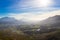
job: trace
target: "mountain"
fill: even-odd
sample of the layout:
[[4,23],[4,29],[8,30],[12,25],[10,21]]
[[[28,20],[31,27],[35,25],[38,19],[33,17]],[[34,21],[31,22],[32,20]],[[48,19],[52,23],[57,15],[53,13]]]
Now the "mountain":
[[6,28],[14,28],[15,29],[16,28],[20,30],[20,29],[24,31],[25,30],[30,30],[28,31],[35,30],[41,30],[39,31],[43,30],[46,31],[44,30],[53,29],[60,28],[60,15],[56,15],[52,17],[50,17],[37,23],[33,23],[31,24],[28,22],[26,22],[22,20],[17,20],[14,18],[10,17],[6,17],[0,18],[0,28],[3,28],[1,29]]
[[18,23],[18,20],[15,19],[11,17],[4,17],[0,19],[0,24],[13,24]]
[[52,17],[50,17],[42,21],[40,21],[40,24],[41,28],[49,28],[47,29],[54,28],[60,28],[60,15],[56,15]]

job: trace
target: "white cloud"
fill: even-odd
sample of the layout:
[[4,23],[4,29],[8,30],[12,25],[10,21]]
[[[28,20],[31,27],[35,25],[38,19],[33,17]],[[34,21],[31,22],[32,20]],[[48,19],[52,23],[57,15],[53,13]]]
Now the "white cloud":
[[[60,15],[59,13],[60,13],[60,10],[57,10],[57,8],[54,8],[54,7],[49,7],[55,4],[54,3],[53,0],[21,0],[21,1],[19,1],[17,4],[13,5],[13,7],[12,8],[18,10],[19,11],[19,10],[25,11],[26,10],[27,12],[24,13],[17,13],[16,15],[15,13],[9,13],[9,15],[10,17],[13,17],[19,20],[19,19],[22,19],[27,21],[40,21],[40,20],[43,20],[49,17],[54,16],[54,15]],[[45,13],[42,13],[42,12],[45,12]],[[53,9],[54,11],[52,11]],[[51,12],[49,12],[50,10]],[[28,11],[30,11],[28,12]],[[9,7],[10,8],[10,7]],[[26,9],[27,9],[27,10]],[[57,11],[56,10],[57,10]],[[47,11],[48,11],[48,12]]]
[[40,10],[44,11],[47,10],[52,10],[56,9],[51,7],[53,4],[54,6],[54,1],[52,0],[22,0],[20,1],[14,5],[10,7],[7,8],[12,8],[18,10],[22,9],[20,10],[26,10],[27,8],[27,12],[29,9],[30,11],[33,10],[31,11],[37,10],[35,11]]
[[32,7],[34,8],[39,7],[37,8],[43,7],[47,7],[52,5],[53,3],[53,1],[51,0],[30,0],[26,1],[22,1],[21,3],[18,4],[21,4],[22,7]]
[[42,13],[38,14],[40,13],[26,13],[16,14],[12,13],[8,15],[11,17],[13,17],[19,20],[20,19],[22,19],[26,21],[40,21],[45,19],[49,17],[55,16],[56,15],[60,15],[60,10],[56,10],[58,11],[53,11],[44,13],[40,14]]

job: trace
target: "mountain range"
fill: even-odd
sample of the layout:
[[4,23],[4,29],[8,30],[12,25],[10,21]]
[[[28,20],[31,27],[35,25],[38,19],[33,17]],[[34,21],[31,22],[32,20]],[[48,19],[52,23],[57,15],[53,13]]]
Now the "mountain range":
[[40,25],[53,27],[60,27],[60,15],[56,15],[52,17],[50,17],[42,21],[40,21]]
[[[60,25],[60,15],[56,15],[52,17],[50,17],[48,18],[39,22],[41,26],[42,25],[50,24],[53,25],[58,26],[59,23]],[[15,23],[18,24],[22,24],[20,23],[24,24],[24,21],[22,20],[16,20],[15,18],[9,17],[2,17],[4,18],[0,18],[0,25],[1,23],[5,24],[3,23],[8,24],[6,23],[15,24]],[[25,23],[27,23],[26,21]]]
[[[27,22],[25,22],[21,20],[17,20],[14,18],[10,17],[6,17],[0,18],[0,27],[3,23],[5,27],[5,25],[6,25],[13,26],[11,25],[16,26],[20,26],[17,28],[23,27],[27,27],[28,28],[32,27],[33,28],[34,27],[39,28],[40,26],[40,29],[43,28],[41,29],[45,28],[43,29],[48,28],[60,28],[60,15],[55,15],[55,16],[47,18],[47,19],[41,21],[36,23],[36,24],[31,23],[33,24],[31,24]],[[30,25],[29,26],[29,24],[30,24]]]

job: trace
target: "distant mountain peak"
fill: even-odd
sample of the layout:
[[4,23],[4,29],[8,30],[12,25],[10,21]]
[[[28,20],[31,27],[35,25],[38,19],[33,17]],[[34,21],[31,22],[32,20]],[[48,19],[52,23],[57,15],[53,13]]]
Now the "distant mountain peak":
[[25,24],[24,23],[26,24],[27,23],[22,20],[16,20],[15,18],[11,17],[3,17],[1,18],[0,19],[0,24],[16,24],[14,25],[19,24],[17,25],[21,24]]
[[55,15],[55,17],[60,17],[60,15]]
[[11,17],[2,17],[4,18],[0,18],[0,23],[13,23],[17,22],[17,20]]
[[60,15],[56,15],[52,17],[50,17],[40,22],[41,25],[47,26],[48,25],[54,27],[60,27]]
[[17,20],[15,18],[11,17],[3,17],[0,19],[14,19]]
[[56,15],[52,17],[47,18],[49,19],[58,20],[60,20],[60,15]]

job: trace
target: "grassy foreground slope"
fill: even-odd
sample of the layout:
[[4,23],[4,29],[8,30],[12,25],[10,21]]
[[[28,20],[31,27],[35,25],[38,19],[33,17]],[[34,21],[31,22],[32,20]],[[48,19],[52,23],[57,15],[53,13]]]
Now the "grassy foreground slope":
[[14,32],[8,31],[0,31],[0,40],[60,40],[60,30],[56,31],[47,33],[37,34],[30,35],[22,34],[22,35]]

